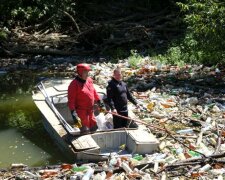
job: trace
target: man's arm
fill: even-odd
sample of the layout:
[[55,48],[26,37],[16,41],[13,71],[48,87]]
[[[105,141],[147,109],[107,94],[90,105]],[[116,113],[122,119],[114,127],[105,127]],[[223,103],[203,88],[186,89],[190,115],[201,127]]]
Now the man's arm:
[[128,89],[127,85],[125,84],[127,92],[127,97],[129,101],[135,105],[139,104],[137,102],[132,95]]

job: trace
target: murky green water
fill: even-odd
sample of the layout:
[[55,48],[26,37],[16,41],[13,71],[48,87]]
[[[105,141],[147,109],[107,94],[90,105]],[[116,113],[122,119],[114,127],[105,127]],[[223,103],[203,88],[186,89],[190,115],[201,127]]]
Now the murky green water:
[[35,83],[37,76],[32,74],[11,74],[4,76],[0,76],[0,145],[0,167],[9,167],[11,163],[23,163],[30,166],[36,166],[56,164],[63,162],[68,162],[51,139],[45,130],[43,126],[40,113],[33,102],[31,96],[31,90]]
[[0,131],[0,144],[5,144],[0,147],[1,156],[0,154],[0,166],[3,167],[9,167],[11,163],[22,163],[26,164],[30,166],[39,166],[43,164],[47,164],[51,160],[52,156],[47,152],[36,145],[30,140],[17,130],[10,128],[12,129],[8,129]]

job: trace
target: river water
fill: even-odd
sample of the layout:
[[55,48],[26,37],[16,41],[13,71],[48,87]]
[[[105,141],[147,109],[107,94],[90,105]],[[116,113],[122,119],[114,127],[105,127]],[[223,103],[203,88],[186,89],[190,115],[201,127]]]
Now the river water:
[[0,76],[0,144],[0,168],[9,167],[11,163],[23,163],[30,166],[41,166],[45,165],[58,164],[64,162],[69,162],[64,157],[47,133],[44,128],[42,122],[42,118],[40,113],[33,102],[31,96],[31,90],[37,80],[38,75],[34,75],[33,73],[14,73]]

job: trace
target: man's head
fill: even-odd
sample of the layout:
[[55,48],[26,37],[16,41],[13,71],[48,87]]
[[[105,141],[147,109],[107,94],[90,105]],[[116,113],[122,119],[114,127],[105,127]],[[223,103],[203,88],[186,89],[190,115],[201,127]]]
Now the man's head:
[[113,78],[117,80],[117,81],[121,81],[122,79],[121,69],[118,67],[113,71]]
[[86,80],[88,76],[88,72],[92,70],[91,69],[89,65],[87,64],[78,64],[77,67],[77,72],[80,78],[83,78],[81,79]]

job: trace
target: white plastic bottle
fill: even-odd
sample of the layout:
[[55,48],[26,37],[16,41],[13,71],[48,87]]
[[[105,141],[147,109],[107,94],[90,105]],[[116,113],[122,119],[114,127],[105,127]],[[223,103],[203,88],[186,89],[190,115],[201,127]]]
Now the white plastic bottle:
[[90,180],[91,177],[94,173],[94,168],[93,170],[90,166],[90,168],[88,168],[86,172],[82,178],[82,180]]
[[130,174],[132,171],[128,164],[124,162],[123,161],[121,165],[122,167],[126,172],[128,174]]

